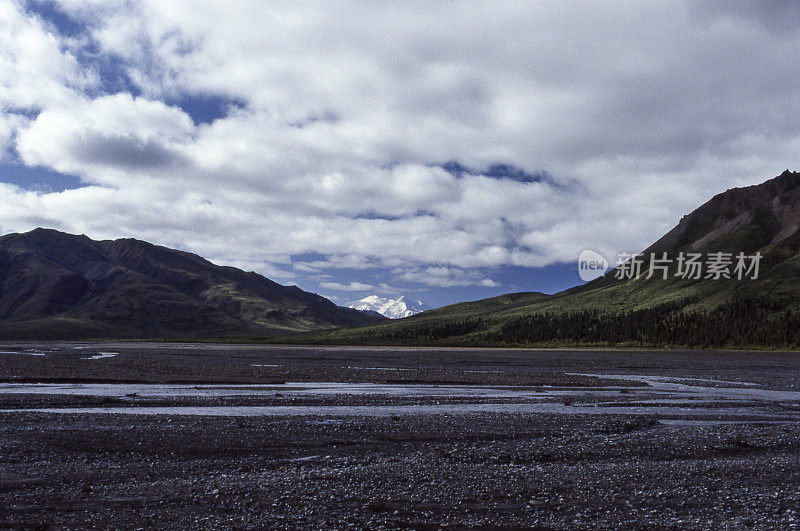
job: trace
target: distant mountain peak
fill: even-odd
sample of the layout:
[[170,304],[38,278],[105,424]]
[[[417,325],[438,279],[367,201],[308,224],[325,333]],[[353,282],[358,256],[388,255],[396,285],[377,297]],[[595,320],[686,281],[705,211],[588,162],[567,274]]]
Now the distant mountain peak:
[[355,309],[366,312],[375,312],[392,319],[397,319],[411,316],[431,308],[420,300],[410,301],[406,301],[405,296],[401,296],[396,299],[387,298],[376,295],[370,295],[350,304],[349,307]]

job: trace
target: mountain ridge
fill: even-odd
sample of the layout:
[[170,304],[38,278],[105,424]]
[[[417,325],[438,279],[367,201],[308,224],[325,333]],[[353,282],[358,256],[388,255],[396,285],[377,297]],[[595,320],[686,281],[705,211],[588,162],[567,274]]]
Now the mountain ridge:
[[[800,173],[786,171],[762,184],[726,190],[710,199],[679,220],[676,226],[642,252],[644,264],[639,278],[617,278],[617,267],[591,282],[551,295],[532,293],[509,294],[479,301],[448,306],[399,321],[327,332],[323,335],[305,334],[296,340],[352,343],[470,346],[604,346],[744,347],[761,346],[800,347],[800,194]],[[677,263],[671,263],[666,280],[657,275],[648,278],[649,256],[661,257],[665,252],[674,260],[682,253],[699,253],[704,256],[717,252],[761,254],[759,278],[733,279],[677,278]]]
[[0,338],[47,337],[184,337],[265,335],[374,322],[378,318],[338,306],[321,296],[303,291],[295,286],[283,286],[255,273],[215,264],[197,255],[130,238],[96,241],[84,235],[72,235],[49,229],[38,228],[26,233],[13,233],[0,237]]

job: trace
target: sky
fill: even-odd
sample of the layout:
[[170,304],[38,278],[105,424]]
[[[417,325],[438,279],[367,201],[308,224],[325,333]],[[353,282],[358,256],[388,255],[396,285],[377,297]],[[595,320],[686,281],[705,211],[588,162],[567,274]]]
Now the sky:
[[640,1],[443,2],[241,1],[0,0],[0,233],[21,232],[42,226],[101,239],[133,237],[191,252],[321,294],[341,304],[372,294],[418,298],[432,306],[520,291],[554,292],[580,283],[575,260],[582,249],[593,249],[609,258],[644,249],[700,204],[728,188],[759,183],[797,165],[800,148],[800,2]]

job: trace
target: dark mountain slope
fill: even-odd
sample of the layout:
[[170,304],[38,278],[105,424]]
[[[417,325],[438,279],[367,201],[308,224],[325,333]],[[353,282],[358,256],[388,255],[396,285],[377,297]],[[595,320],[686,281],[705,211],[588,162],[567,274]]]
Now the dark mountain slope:
[[[592,282],[551,296],[515,294],[443,308],[401,320],[370,326],[301,336],[295,340],[352,343],[479,345],[582,345],[769,346],[800,346],[800,174],[788,171],[759,185],[729,190],[716,196],[682,219],[673,229],[643,252],[642,276],[632,279],[619,279],[615,270]],[[701,253],[705,258],[712,252],[762,254],[758,278],[729,279],[683,278],[677,275],[677,263],[673,262],[665,280],[660,273],[647,278],[650,255],[660,258],[665,251],[673,261],[682,253]]]
[[11,234],[0,238],[0,337],[202,337],[240,335],[264,335],[361,324],[383,320],[356,311],[339,307],[323,297],[278,284],[260,275],[214,264],[196,255],[130,239],[99,241],[46,229],[38,229],[24,234]]

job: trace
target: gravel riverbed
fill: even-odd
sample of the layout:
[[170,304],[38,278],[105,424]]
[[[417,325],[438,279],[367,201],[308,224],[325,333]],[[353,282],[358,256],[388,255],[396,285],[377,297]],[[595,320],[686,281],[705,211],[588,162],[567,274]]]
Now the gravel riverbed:
[[[249,346],[69,343],[0,345],[0,387],[0,528],[174,528],[357,529],[582,528],[793,528],[800,525],[800,406],[795,397],[800,360],[792,353],[630,352],[303,348]],[[359,414],[322,409],[322,414],[193,415],[192,407],[359,407]],[[136,408],[172,407],[184,413],[137,414]],[[452,405],[446,412],[420,413],[409,406]],[[523,406],[553,405],[552,412],[526,412]],[[504,411],[484,411],[474,405],[504,405]],[[64,387],[44,392],[40,382]],[[110,391],[96,392],[98,382],[112,386]],[[359,384],[339,391],[334,382]],[[22,353],[30,349],[46,353],[40,357]],[[138,386],[135,392],[115,385]],[[94,359],[102,351],[116,354]]]

